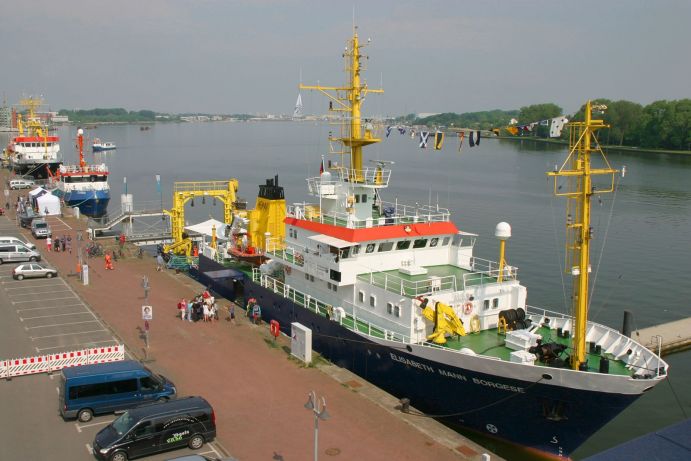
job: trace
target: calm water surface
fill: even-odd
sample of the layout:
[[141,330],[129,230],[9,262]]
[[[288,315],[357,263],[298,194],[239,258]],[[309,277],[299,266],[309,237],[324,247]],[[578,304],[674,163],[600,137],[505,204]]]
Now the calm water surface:
[[[394,134],[368,150],[366,159],[394,160],[391,184],[382,199],[410,203],[432,203],[450,209],[458,228],[480,235],[475,253],[480,257],[497,261],[499,244],[493,236],[495,225],[502,220],[510,223],[514,234],[507,244],[507,261],[519,269],[519,276],[528,289],[529,304],[566,312],[569,288],[563,270],[564,200],[552,197],[552,187],[545,174],[566,158],[566,147],[523,142],[483,139],[480,147],[471,148],[466,144],[459,155],[455,139],[448,137],[443,151],[421,150],[409,136]],[[609,152],[611,166],[619,169],[626,164],[626,177],[617,179],[617,193],[602,196],[602,203],[594,202],[593,217],[596,238],[592,253],[594,286],[590,318],[619,329],[624,309],[633,310],[638,328],[691,316],[691,159],[683,156],[638,154]],[[239,179],[241,195],[253,206],[259,184],[278,173],[289,203],[312,200],[307,194],[305,177],[318,175],[320,156],[328,151],[327,134],[336,127],[308,122],[165,124],[142,132],[138,126],[103,126],[86,134],[117,143],[117,152],[87,155],[90,160],[104,161],[111,167],[111,213],[118,212],[125,175],[129,192],[134,194],[135,205],[163,200],[164,206],[170,206],[172,186],[174,181]],[[672,391],[673,387],[686,413],[691,414],[691,352],[667,357],[671,365],[670,382],[657,386],[582,446],[574,455],[576,460],[685,418]],[[187,207],[187,219],[191,224],[213,216],[222,220],[222,207],[197,202],[194,208]],[[75,128],[60,128],[65,163],[73,163]],[[508,459],[523,459],[509,448],[482,441]],[[162,176],[162,196],[157,192],[154,175]]]

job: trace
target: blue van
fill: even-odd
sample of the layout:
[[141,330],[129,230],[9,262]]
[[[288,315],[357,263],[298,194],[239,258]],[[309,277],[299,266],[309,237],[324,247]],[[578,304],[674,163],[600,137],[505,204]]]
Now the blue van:
[[80,422],[87,422],[92,419],[94,414],[107,413],[130,408],[145,402],[168,400],[175,397],[176,391],[174,384],[164,377],[156,374],[138,362],[130,360],[90,365],[62,369],[59,391],[60,412],[64,419],[76,417]]

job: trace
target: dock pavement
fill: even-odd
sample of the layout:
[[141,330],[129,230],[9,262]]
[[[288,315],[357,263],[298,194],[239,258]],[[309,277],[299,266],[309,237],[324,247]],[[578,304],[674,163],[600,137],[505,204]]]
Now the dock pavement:
[[[113,270],[106,270],[103,257],[85,258],[89,268],[89,285],[85,287],[76,275],[78,245],[84,246],[88,241],[77,242],[79,232],[86,238],[86,220],[69,217],[48,217],[55,237],[69,235],[72,239],[72,253],[47,252],[45,241],[34,239],[26,229],[20,229],[25,238],[34,242],[46,261],[58,269],[61,276],[125,346],[132,356],[147,362],[151,368],[171,379],[178,387],[180,395],[201,395],[211,403],[216,413],[219,445],[223,451],[242,461],[265,460],[303,461],[314,458],[314,414],[304,408],[309,392],[315,391],[318,397],[325,397],[330,418],[320,422],[318,440],[320,459],[369,461],[383,459],[452,461],[463,460],[481,460],[486,453],[493,461],[501,458],[434,420],[401,413],[396,409],[397,399],[349,372],[323,361],[309,368],[291,358],[289,338],[281,337],[274,344],[267,325],[253,325],[244,316],[244,310],[236,308],[236,323],[230,323],[226,314],[229,301],[220,298],[221,313],[219,321],[210,323],[182,321],[178,316],[176,304],[182,298],[188,299],[205,288],[183,273],[166,270],[157,273],[153,256],[119,258]],[[147,304],[153,306],[153,318],[150,322],[149,347],[145,347],[141,307],[145,301],[141,280],[148,276],[150,290]],[[15,204],[18,191],[12,191],[9,201]],[[7,172],[2,171],[0,178],[6,184]],[[13,209],[7,213],[14,220]]]

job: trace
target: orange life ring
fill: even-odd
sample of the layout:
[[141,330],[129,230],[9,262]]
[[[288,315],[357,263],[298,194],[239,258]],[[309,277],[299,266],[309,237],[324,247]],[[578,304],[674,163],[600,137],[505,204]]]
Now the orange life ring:
[[469,301],[464,304],[463,309],[464,314],[467,315],[471,314],[473,310],[473,303]]
[[277,337],[280,335],[280,327],[279,322],[275,320],[271,320],[270,323],[270,332],[272,336]]

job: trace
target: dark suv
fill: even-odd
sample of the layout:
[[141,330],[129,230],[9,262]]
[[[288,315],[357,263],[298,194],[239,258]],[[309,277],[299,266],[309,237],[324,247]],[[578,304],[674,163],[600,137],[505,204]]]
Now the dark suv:
[[168,401],[144,405],[131,409],[96,434],[93,445],[94,454],[99,460],[120,461],[187,446],[193,449],[198,449],[206,442],[212,441],[216,437],[215,415],[213,409],[206,400],[200,397],[186,397]]

